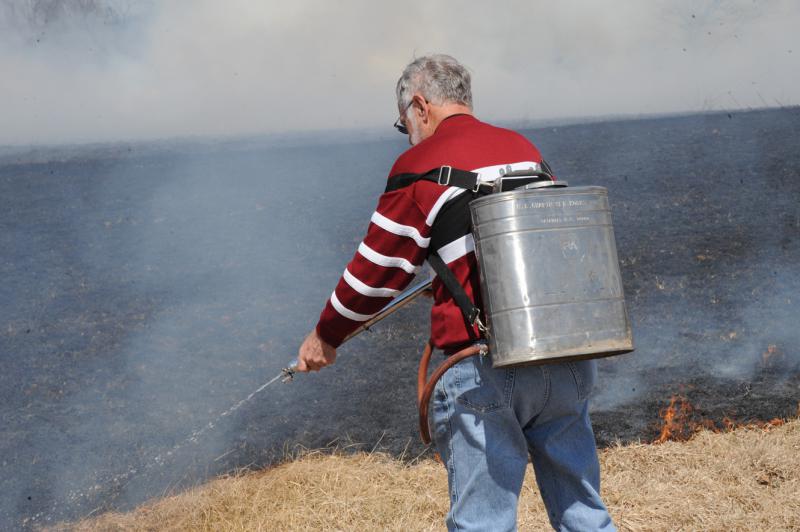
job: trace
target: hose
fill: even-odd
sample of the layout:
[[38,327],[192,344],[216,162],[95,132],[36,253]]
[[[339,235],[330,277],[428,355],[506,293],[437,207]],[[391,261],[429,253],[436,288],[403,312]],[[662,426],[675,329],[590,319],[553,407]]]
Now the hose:
[[428,419],[429,401],[437,382],[445,372],[457,363],[466,358],[480,353],[482,347],[478,345],[473,345],[451,355],[441,364],[437,367],[430,379],[426,381],[430,359],[433,349],[430,339],[426,344],[424,348],[419,367],[417,384],[419,415],[419,428],[422,441],[427,445],[431,443],[431,438],[428,423]]

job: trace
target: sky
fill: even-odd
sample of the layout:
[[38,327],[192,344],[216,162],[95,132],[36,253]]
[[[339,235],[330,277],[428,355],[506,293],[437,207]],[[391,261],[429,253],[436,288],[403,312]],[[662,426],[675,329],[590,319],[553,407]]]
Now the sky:
[[0,0],[0,145],[50,144],[204,136],[222,136],[337,129],[362,130],[390,127],[398,115],[393,90],[403,67],[415,57],[436,52],[452,54],[472,71],[475,113],[482,119],[499,122],[742,109],[800,104],[800,3],[795,0],[671,0],[602,2],[586,0],[536,1],[432,1],[380,2],[361,0],[295,0],[291,2],[244,0]]

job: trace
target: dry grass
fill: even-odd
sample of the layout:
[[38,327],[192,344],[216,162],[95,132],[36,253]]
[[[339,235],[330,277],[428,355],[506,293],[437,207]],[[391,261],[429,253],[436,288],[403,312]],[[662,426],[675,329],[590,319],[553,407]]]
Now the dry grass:
[[[383,454],[333,455],[310,453],[301,458],[264,471],[223,478],[175,496],[151,502],[128,514],[109,513],[65,528],[79,530],[440,530],[448,507],[444,467],[429,459],[407,465]],[[661,530],[800,530],[800,419],[769,430],[742,428],[720,435],[705,430],[688,442],[657,445],[635,444],[602,450],[603,496],[619,529],[640,531]],[[520,503],[519,523],[522,530],[543,530],[549,526],[530,470]]]

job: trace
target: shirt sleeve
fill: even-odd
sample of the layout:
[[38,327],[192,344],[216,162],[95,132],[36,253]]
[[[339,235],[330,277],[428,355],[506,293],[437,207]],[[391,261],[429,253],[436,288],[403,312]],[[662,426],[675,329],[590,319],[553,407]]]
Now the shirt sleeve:
[[430,228],[426,222],[426,214],[407,192],[408,188],[385,193],[379,198],[378,205],[370,220],[367,233],[344,272],[321,314],[316,330],[319,336],[328,344],[338,347],[350,333],[375,315],[398,294],[408,286],[424,262],[430,241]]

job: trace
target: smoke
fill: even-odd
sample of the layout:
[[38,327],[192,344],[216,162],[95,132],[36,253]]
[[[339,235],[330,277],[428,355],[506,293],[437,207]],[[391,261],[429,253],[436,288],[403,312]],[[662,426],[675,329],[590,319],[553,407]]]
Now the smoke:
[[401,69],[413,56],[438,50],[456,56],[473,70],[476,111],[491,120],[533,120],[563,117],[653,113],[790,105],[799,104],[800,70],[796,66],[800,37],[794,30],[800,20],[800,7],[793,1],[616,2],[611,10],[608,5],[582,1],[539,3],[516,1],[468,5],[411,1],[399,8],[375,2],[328,2],[256,3],[238,0],[222,3],[207,0],[166,2],[111,0],[0,0],[0,68],[5,74],[0,87],[0,144],[53,143],[200,135],[233,135],[281,131],[385,127],[394,120],[393,86]]
[[[271,463],[284,443],[298,442],[313,449],[347,436],[372,448],[377,441],[395,452],[420,452],[413,404],[416,362],[427,333],[429,302],[402,311],[343,349],[338,364],[318,375],[303,375],[295,387],[274,387],[224,420],[220,415],[281,370],[308,331],[363,234],[388,166],[406,144],[399,134],[393,141],[298,144],[268,141],[175,143],[39,150],[59,157],[9,160],[0,164],[0,249],[9,250],[1,271],[0,348],[4,371],[0,375],[0,455],[11,457],[0,465],[0,528],[16,528],[21,519],[49,520],[84,515],[96,508],[125,508],[153,496],[236,468]],[[604,440],[640,437],[658,408],[651,404],[693,378],[717,387],[707,394],[747,409],[758,405],[769,418],[782,414],[780,400],[796,410],[796,389],[773,388],[797,377],[800,337],[796,326],[800,237],[797,125],[800,109],[613,122],[524,131],[555,165],[559,176],[574,186],[593,184],[609,187],[627,301],[634,324],[636,353],[602,360],[595,406]],[[191,446],[181,442],[211,422],[217,425]],[[752,387],[753,395],[740,396],[731,379]]]
[[[800,333],[796,326],[800,288],[795,272],[800,243],[798,159],[790,145],[797,137],[798,109],[778,111],[705,115],[653,120],[625,121],[541,129],[532,138],[555,167],[558,176],[573,185],[603,185],[609,189],[627,303],[634,327],[635,353],[600,361],[601,377],[593,405],[598,412],[645,409],[652,396],[668,397],[682,386],[696,386],[696,394],[706,391],[702,401],[747,412],[749,399],[738,392],[758,388],[773,401],[783,396],[800,368]],[[789,402],[796,409],[796,391],[791,391]]]
[[[388,126],[397,118],[392,89],[402,67],[414,55],[436,50],[453,54],[473,70],[477,112],[486,119],[529,120],[571,116],[725,109],[798,104],[798,6],[790,1],[615,3],[616,11],[589,2],[470,4],[469,9],[415,0],[395,9],[376,2],[296,2],[284,4],[196,1],[0,0],[0,144],[17,144],[384,127],[393,142],[303,146],[234,142],[81,148],[43,149],[41,158],[3,165],[0,246],[13,258],[3,262],[0,392],[4,403],[3,476],[0,520],[43,513],[74,515],[93,509],[71,494],[92,492],[101,504],[136,503],[170,486],[265,460],[265,448],[290,440],[318,447],[347,432],[372,443],[385,428],[395,450],[414,429],[413,366],[425,333],[426,308],[393,317],[391,333],[347,346],[353,357],[291,391],[272,389],[161,471],[141,469],[278,372],[306,333],[360,239],[387,168],[406,144]],[[611,192],[627,296],[635,326],[636,354],[603,360],[597,409],[632,408],[632,399],[695,375],[746,380],[765,369],[792,372],[800,363],[796,272],[799,242],[797,151],[797,110],[527,131],[570,184],[605,184]],[[141,471],[115,484],[132,467]]]
[[[359,173],[352,175],[358,164],[331,165],[338,158],[353,162],[363,153],[360,146],[277,147],[267,144],[206,153],[148,150],[123,157],[95,158],[78,148],[67,163],[2,165],[2,197],[9,198],[0,217],[0,246],[13,256],[3,266],[0,348],[5,370],[0,377],[4,425],[1,455],[26,457],[3,462],[2,488],[9,494],[0,504],[0,529],[19,516],[41,519],[90,511],[88,505],[138,503],[157,492],[249,464],[266,463],[265,452],[280,454],[280,444],[265,446],[263,441],[292,442],[302,438],[293,431],[308,419],[289,400],[304,389],[277,384],[231,416],[219,416],[292,360],[301,338],[310,330],[356,244],[353,235],[364,228],[382,187],[380,178],[403,143],[399,136],[394,143],[373,143]],[[324,398],[335,371],[314,386],[314,398]],[[28,425],[31,410],[47,409],[46,419]],[[211,422],[216,425],[191,444],[185,439]],[[287,411],[300,418],[296,424],[286,424]],[[365,192],[353,199],[351,186]],[[31,190],[24,183],[37,182]]]

